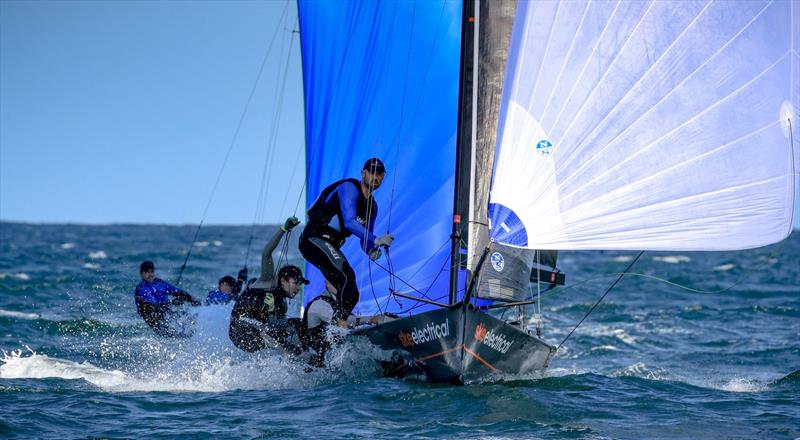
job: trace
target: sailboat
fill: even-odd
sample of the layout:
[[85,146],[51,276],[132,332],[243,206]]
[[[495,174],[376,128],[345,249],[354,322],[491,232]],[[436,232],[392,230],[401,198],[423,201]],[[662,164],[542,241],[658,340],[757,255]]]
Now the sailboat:
[[[320,2],[298,1],[305,95],[307,206],[334,180],[359,175],[360,165],[369,157],[382,157],[388,171],[383,186],[374,194],[380,210],[375,230],[391,232],[397,238],[385,258],[372,263],[354,242],[342,248],[357,274],[361,296],[356,314],[391,313],[401,318],[352,332],[384,349],[396,351],[432,381],[459,383],[504,374],[516,375],[545,370],[556,349],[541,336],[540,313],[524,314],[541,303],[533,289],[564,282],[564,275],[555,269],[559,250],[725,250],[754,248],[781,241],[791,232],[797,185],[798,149],[796,116],[800,105],[800,10],[794,2],[748,1],[613,2],[571,1]],[[321,274],[308,264],[307,300],[324,289]],[[505,320],[491,310],[516,310]]]

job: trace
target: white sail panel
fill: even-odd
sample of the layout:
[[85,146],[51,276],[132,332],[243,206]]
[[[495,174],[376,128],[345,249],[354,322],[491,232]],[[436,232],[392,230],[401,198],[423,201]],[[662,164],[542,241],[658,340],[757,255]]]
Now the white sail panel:
[[[798,167],[797,122],[798,106],[797,3],[756,1],[634,2],[522,2],[517,11],[506,74],[489,210],[492,239],[511,246],[548,249],[722,250],[756,247],[782,240],[791,230]],[[789,118],[793,126],[795,145],[790,143]]]

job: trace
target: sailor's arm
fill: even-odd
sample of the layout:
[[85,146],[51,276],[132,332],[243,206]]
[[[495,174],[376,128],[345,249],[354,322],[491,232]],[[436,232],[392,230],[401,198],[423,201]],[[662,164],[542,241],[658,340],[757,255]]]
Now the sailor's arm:
[[374,325],[395,319],[383,314],[382,314],[380,315],[364,316],[360,316],[350,315],[346,321],[340,321],[339,325],[343,327],[357,327],[366,324]]
[[352,184],[342,184],[337,189],[341,211],[345,228],[354,235],[361,239],[362,246],[367,253],[375,247],[374,242],[376,238],[371,232],[372,224],[367,231],[366,228],[357,221],[357,202],[360,189]]
[[262,250],[261,263],[261,275],[259,279],[266,280],[274,278],[275,271],[273,257],[272,259],[272,254],[279,244],[281,239],[285,233],[282,229],[279,229],[268,242],[267,242]]
[[161,283],[162,283],[160,287],[164,289],[167,294],[172,296],[176,299],[178,303],[183,303],[188,302],[194,305],[200,305],[200,301],[195,300],[189,293],[162,280]]

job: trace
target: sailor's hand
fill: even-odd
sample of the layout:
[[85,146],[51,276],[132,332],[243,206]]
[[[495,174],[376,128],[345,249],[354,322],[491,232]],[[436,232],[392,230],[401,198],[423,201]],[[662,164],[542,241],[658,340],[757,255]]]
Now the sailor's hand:
[[244,267],[238,272],[237,279],[241,281],[246,281],[248,277],[248,271],[247,267]]
[[374,243],[376,247],[385,246],[386,248],[390,247],[393,241],[394,237],[390,234],[387,233],[377,238]]
[[374,247],[369,253],[369,256],[370,260],[375,261],[379,259],[382,255],[382,251],[378,247]]
[[300,222],[298,218],[294,216],[287,218],[283,225],[281,226],[281,230],[285,232],[287,232],[299,224]]

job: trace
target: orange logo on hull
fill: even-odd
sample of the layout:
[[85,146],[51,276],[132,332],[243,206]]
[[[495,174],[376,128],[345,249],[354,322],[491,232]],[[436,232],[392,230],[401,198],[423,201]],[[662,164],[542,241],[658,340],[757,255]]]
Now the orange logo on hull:
[[475,331],[475,339],[479,341],[483,342],[486,336],[487,332],[486,328],[485,327],[482,323],[480,323],[476,326]]
[[404,347],[410,347],[414,345],[414,342],[411,334],[402,332],[401,331],[398,335],[399,338],[401,343]]

